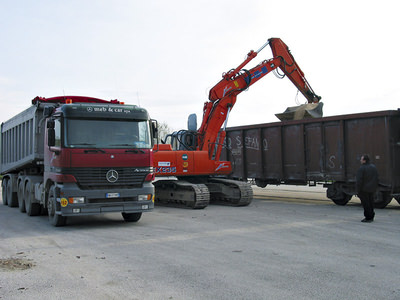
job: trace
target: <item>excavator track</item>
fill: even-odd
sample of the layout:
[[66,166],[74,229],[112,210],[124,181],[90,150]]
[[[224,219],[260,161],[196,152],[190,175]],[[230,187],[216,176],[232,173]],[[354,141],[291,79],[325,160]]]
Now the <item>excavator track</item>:
[[155,204],[163,205],[184,206],[189,207],[195,209],[202,209],[208,206],[210,199],[210,194],[208,189],[205,184],[201,184],[191,183],[187,181],[177,180],[160,180],[153,183],[155,187]]
[[211,200],[211,204],[222,204],[234,206],[245,206],[249,205],[252,201],[253,197],[253,192],[252,188],[250,184],[246,182],[236,180],[220,178],[209,178],[206,184],[210,192]]

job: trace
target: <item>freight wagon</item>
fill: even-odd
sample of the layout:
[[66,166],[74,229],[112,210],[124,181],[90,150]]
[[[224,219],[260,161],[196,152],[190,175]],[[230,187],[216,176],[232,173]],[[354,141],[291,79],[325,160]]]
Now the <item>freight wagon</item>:
[[232,178],[244,180],[254,180],[258,187],[264,187],[268,184],[275,184],[310,185],[323,184],[327,189],[327,197],[339,205],[345,205],[356,193],[356,173],[360,165],[360,156],[367,153],[377,167],[379,174],[379,186],[375,199],[375,207],[384,208],[394,197],[400,204],[400,111],[396,110],[344,115],[296,121],[288,121],[228,128],[225,143],[225,151],[222,158],[233,163],[233,169]]

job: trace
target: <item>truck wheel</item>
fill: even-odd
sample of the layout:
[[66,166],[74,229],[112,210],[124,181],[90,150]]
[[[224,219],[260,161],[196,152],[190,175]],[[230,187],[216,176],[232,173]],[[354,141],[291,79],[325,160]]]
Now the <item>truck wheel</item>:
[[19,181],[18,188],[18,194],[17,192],[18,198],[18,202],[19,210],[23,213],[27,212],[26,211],[25,206],[24,195],[24,191],[23,186],[24,188],[23,181]]
[[13,180],[8,180],[7,187],[7,203],[9,207],[17,207],[18,205],[17,193],[15,192],[13,192]]
[[47,216],[48,215],[48,211],[47,208],[42,205],[40,207],[40,215]]
[[2,201],[3,205],[7,205],[7,187],[8,179],[4,178],[3,177],[2,184]]
[[124,218],[124,221],[129,222],[135,222],[139,221],[142,215],[142,213],[125,213],[123,212],[121,213],[123,218]]
[[392,195],[390,194],[391,193],[386,191],[376,192],[374,199],[374,207],[377,208],[383,209],[384,208],[390,203],[392,199]]
[[54,185],[50,187],[47,204],[49,221],[52,225],[57,227],[60,226],[64,226],[66,223],[66,217],[60,215],[55,212],[58,210],[60,210],[59,203],[57,203],[55,192],[55,187]]
[[33,203],[33,195],[32,186],[30,181],[28,181],[25,186],[24,193],[25,210],[27,215],[32,216],[37,216],[40,212],[40,204],[38,203]]

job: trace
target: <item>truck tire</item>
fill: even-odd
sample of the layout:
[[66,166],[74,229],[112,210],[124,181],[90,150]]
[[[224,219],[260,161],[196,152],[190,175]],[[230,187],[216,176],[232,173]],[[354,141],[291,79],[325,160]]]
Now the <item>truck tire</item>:
[[60,215],[55,212],[60,209],[60,207],[59,203],[57,203],[55,191],[55,187],[53,184],[50,188],[47,203],[48,215],[50,224],[57,227],[66,225],[66,217]]
[[18,204],[20,212],[25,213],[26,211],[25,207],[24,194],[24,186],[23,181],[19,181],[18,184],[18,194],[17,192],[18,198]]
[[7,186],[8,180],[7,178],[3,178],[2,183],[2,201],[3,205],[7,205]]
[[24,197],[25,209],[27,215],[31,216],[35,216],[39,215],[40,211],[40,204],[38,203],[33,203],[33,196],[32,185],[30,181],[27,181],[25,185],[24,193]]
[[7,203],[9,207],[16,207],[18,206],[18,202],[17,193],[15,192],[13,192],[13,180],[8,180],[7,185]]
[[135,222],[139,221],[142,215],[142,213],[126,213],[122,212],[122,217],[123,217],[125,222]]

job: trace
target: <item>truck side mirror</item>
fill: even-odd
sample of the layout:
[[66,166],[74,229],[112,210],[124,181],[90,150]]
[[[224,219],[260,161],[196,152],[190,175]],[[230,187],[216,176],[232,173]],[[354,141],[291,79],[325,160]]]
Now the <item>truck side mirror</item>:
[[50,120],[47,121],[47,143],[49,147],[55,146],[55,121],[50,119]]
[[55,146],[55,129],[53,128],[48,128],[48,146],[51,147]]
[[151,120],[152,130],[153,137],[156,137],[158,134],[158,124],[156,120]]
[[156,120],[152,119],[151,122],[151,127],[153,139],[157,139],[157,145],[158,143],[158,124]]
[[45,118],[50,117],[53,112],[55,107],[53,106],[45,106],[43,110],[43,115]]

